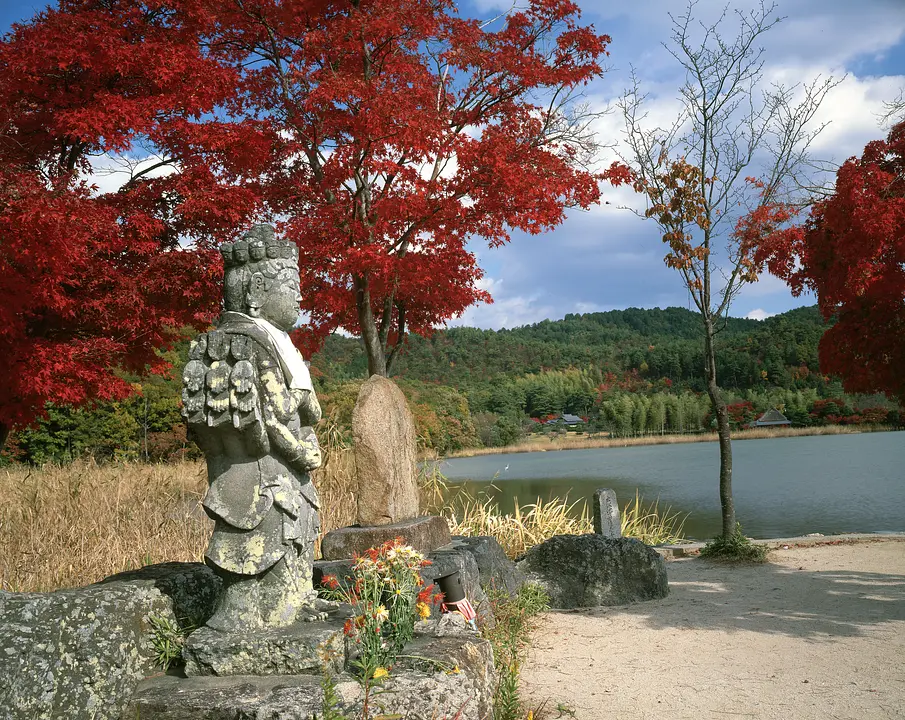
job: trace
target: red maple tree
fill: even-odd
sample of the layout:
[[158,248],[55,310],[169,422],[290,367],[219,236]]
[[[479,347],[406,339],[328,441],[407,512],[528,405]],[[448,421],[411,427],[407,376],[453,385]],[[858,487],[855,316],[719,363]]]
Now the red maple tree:
[[298,340],[310,349],[329,332],[341,327],[363,337],[370,373],[388,375],[405,332],[426,333],[489,295],[476,285],[483,274],[466,242],[479,237],[493,246],[507,242],[512,227],[537,234],[563,221],[567,206],[587,206],[598,199],[597,177],[584,166],[594,148],[587,114],[574,111],[574,91],[602,72],[598,62],[610,39],[578,24],[578,5],[566,0],[537,0],[489,25],[459,16],[452,0],[339,1],[315,18],[289,2],[255,0],[223,7],[203,37],[204,46],[224,50],[225,62],[242,76],[224,110],[229,126],[210,121],[179,132],[177,154],[193,152],[207,158],[234,132],[241,145],[254,147],[256,165],[212,163],[230,183],[255,174],[263,213],[282,221],[282,230],[299,245],[304,305],[311,318],[309,337]]
[[886,139],[868,143],[861,157],[850,158],[838,171],[833,195],[814,204],[805,223],[767,234],[758,252],[773,273],[789,282],[796,296],[806,289],[815,291],[823,317],[834,322],[820,340],[819,352],[822,372],[840,375],[850,392],[885,392],[905,402],[905,208],[905,121],[894,126]]
[[[209,172],[144,180],[138,177],[119,193],[100,195],[87,184],[92,156],[132,151],[174,120],[214,108],[232,84],[231,71],[198,54],[195,37],[187,27],[175,33],[162,12],[130,3],[66,3],[40,14],[29,24],[14,26],[0,44],[0,347],[0,447],[13,426],[30,423],[49,403],[76,404],[89,400],[122,397],[133,390],[114,370],[161,371],[165,367],[154,350],[175,341],[174,329],[190,322],[203,328],[216,310],[216,283],[220,270],[203,247],[244,217],[241,198],[221,209],[215,201],[194,205],[193,193],[213,192],[219,185]],[[192,252],[183,248],[178,239],[190,234],[201,242]]]
[[[406,331],[427,332],[488,295],[476,285],[483,274],[466,242],[479,237],[494,246],[508,241],[512,227],[536,234],[559,223],[570,205],[586,207],[598,199],[597,177],[586,167],[594,148],[589,116],[573,103],[580,87],[599,74],[609,38],[579,24],[578,5],[567,0],[535,0],[489,25],[459,16],[452,0],[233,0],[60,0],[59,6],[12,30],[0,44],[0,222],[4,239],[0,246],[0,337],[11,350],[0,361],[0,372],[12,379],[0,389],[0,432],[31,419],[50,400],[69,403],[121,395],[129,389],[110,368],[160,369],[154,349],[171,342],[170,327],[204,324],[216,311],[218,266],[208,251],[255,220],[276,220],[298,245],[310,331],[298,341],[309,349],[339,326],[362,335],[372,373],[387,374]],[[138,159],[151,153],[156,161],[135,166],[128,182],[116,193],[97,195],[86,185],[91,155],[116,154]]]

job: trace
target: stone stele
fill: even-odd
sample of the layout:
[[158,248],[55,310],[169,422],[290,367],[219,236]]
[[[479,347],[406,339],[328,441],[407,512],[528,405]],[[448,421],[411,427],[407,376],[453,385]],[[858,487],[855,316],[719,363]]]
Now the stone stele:
[[416,517],[419,513],[419,500],[416,476],[416,437],[414,421],[402,391],[389,379],[375,375],[362,385],[353,414],[352,425],[357,473],[357,522],[361,525],[384,525]]
[[594,491],[592,507],[593,511],[594,532],[608,538],[622,538],[621,517],[615,492],[610,489],[600,488]]

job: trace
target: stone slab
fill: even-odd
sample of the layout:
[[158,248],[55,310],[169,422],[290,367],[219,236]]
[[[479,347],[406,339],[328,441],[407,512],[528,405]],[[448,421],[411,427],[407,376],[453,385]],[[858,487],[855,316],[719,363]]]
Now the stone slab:
[[168,563],[118,575],[90,586],[47,593],[0,593],[0,717],[4,720],[65,720],[71,718],[118,719],[138,681],[158,671],[151,643],[154,631],[149,618],[162,618],[175,625],[186,626],[204,622],[211,614],[221,584],[209,569],[199,563]]
[[450,543],[451,538],[447,522],[443,518],[436,516],[424,516],[418,518],[401,521],[389,524],[372,526],[354,526],[332,530],[324,536],[321,546],[321,553],[324,560],[338,560],[347,559],[399,537],[422,554],[427,554],[434,550]]
[[488,536],[454,536],[453,545],[467,550],[475,559],[479,571],[480,584],[485,590],[504,592],[510,595],[516,594],[525,581],[525,576],[508,557],[500,544],[495,538]]
[[[433,720],[456,717],[460,720],[484,720],[491,716],[494,685],[493,658],[489,643],[462,626],[450,631],[455,619],[448,615],[442,623],[424,622],[416,626],[416,636],[380,688],[371,697],[372,716],[381,715],[409,720]],[[140,684],[122,716],[122,720],[295,720],[307,720],[323,716],[323,678],[312,675],[286,676],[179,677],[165,676],[150,678]],[[363,690],[356,679],[344,672],[333,676],[340,711],[346,718],[362,717]]]
[[342,668],[347,656],[343,628],[344,618],[334,612],[334,616],[325,621],[299,622],[287,627],[255,631],[227,632],[205,627],[198,629],[187,638],[183,652],[186,676],[280,675],[319,675],[328,657],[327,665],[337,671]]
[[622,538],[621,521],[621,516],[615,491],[605,488],[599,488],[594,491],[592,503],[594,532],[607,538]]

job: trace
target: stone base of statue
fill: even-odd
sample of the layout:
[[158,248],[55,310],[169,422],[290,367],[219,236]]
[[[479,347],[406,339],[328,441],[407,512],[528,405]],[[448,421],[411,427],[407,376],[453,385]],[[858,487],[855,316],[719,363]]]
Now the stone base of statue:
[[347,659],[347,654],[343,623],[350,614],[337,608],[326,614],[326,619],[316,619],[312,621],[299,621],[290,626],[252,631],[226,631],[203,627],[194,632],[187,638],[183,653],[186,674],[191,676],[279,675],[318,674],[326,669],[336,673],[342,670]]
[[379,546],[396,538],[402,538],[403,542],[425,555],[450,543],[451,537],[446,519],[436,516],[425,516],[382,525],[354,526],[337,529],[326,533],[322,541],[321,552],[323,560],[338,560],[347,559],[363,553],[370,548]]
[[[461,615],[454,613],[430,619],[415,626],[415,636],[389,674],[371,694],[369,703],[370,713],[413,720],[432,720],[455,717],[461,720],[483,720],[491,715],[495,680],[492,651],[489,643],[467,627]],[[320,666],[314,666],[291,675],[236,675],[220,677],[205,675],[182,678],[170,675],[153,676],[140,683],[122,717],[149,720],[243,720],[249,718],[279,718],[283,720],[306,720],[324,716],[325,706],[323,671]],[[361,717],[365,690],[352,675],[340,669],[331,673],[334,696],[333,710],[347,717]],[[309,626],[324,625],[336,628],[330,620],[325,623],[309,623]]]

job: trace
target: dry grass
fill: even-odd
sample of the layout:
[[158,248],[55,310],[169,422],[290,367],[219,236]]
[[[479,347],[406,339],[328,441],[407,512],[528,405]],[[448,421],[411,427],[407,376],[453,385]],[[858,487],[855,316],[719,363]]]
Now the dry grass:
[[489,535],[497,539],[509,557],[514,558],[524,553],[531,547],[555,535],[568,534],[583,534],[592,532],[592,524],[585,501],[580,500],[570,504],[567,499],[554,498],[547,501],[539,499],[534,503],[521,507],[516,498],[514,514],[501,514],[498,504],[492,499],[481,500],[462,493],[457,496],[442,510],[453,534],[470,536]]
[[90,462],[78,462],[64,467],[48,466],[41,468],[14,467],[0,470],[0,493],[5,500],[0,511],[0,589],[16,591],[41,591],[87,584],[117,572],[167,560],[200,560],[212,526],[198,505],[207,482],[203,464],[193,462],[165,465],[122,464],[102,467]]
[[[549,436],[535,435],[516,444],[495,448],[472,448],[449,453],[445,458],[466,457],[507,453],[524,453],[563,450],[692,443],[701,442],[712,442],[718,440],[716,432],[686,434],[656,434],[625,438],[615,438],[582,434],[574,434]],[[733,432],[732,440],[741,440],[809,436],[850,434],[889,431],[890,427],[881,425],[861,425],[857,426],[831,426],[792,428],[758,428]]]
[[636,488],[636,496],[622,510],[621,527],[623,536],[636,538],[649,545],[679,542],[683,540],[684,523],[688,516],[672,510],[670,506],[661,509],[659,505],[659,498],[652,503],[646,505]]
[[[478,499],[461,492],[450,500],[440,512],[447,519],[452,535],[478,536],[482,535],[495,537],[510,558],[518,557],[535,545],[556,535],[567,534],[584,534],[593,532],[593,526],[586,501],[582,498],[571,503],[568,498],[552,498],[546,501],[539,498],[532,504],[521,506],[516,498],[514,502],[515,508],[512,514],[502,513],[497,502],[491,498]],[[686,515],[673,511],[669,506],[661,508],[658,500],[652,503],[645,503],[636,490],[636,496],[622,511],[622,535],[632,537],[651,545],[681,541]]]
[[[199,505],[208,484],[204,462],[187,462],[164,465],[132,463],[99,466],[92,462],[78,462],[65,466],[48,465],[41,468],[16,466],[0,469],[0,496],[5,500],[0,508],[0,589],[11,591],[44,591],[93,583],[118,572],[164,561],[201,561],[213,525]],[[354,522],[355,505],[351,489],[355,474],[351,451],[341,447],[326,451],[326,465],[315,473],[314,481],[320,495],[322,532]]]

